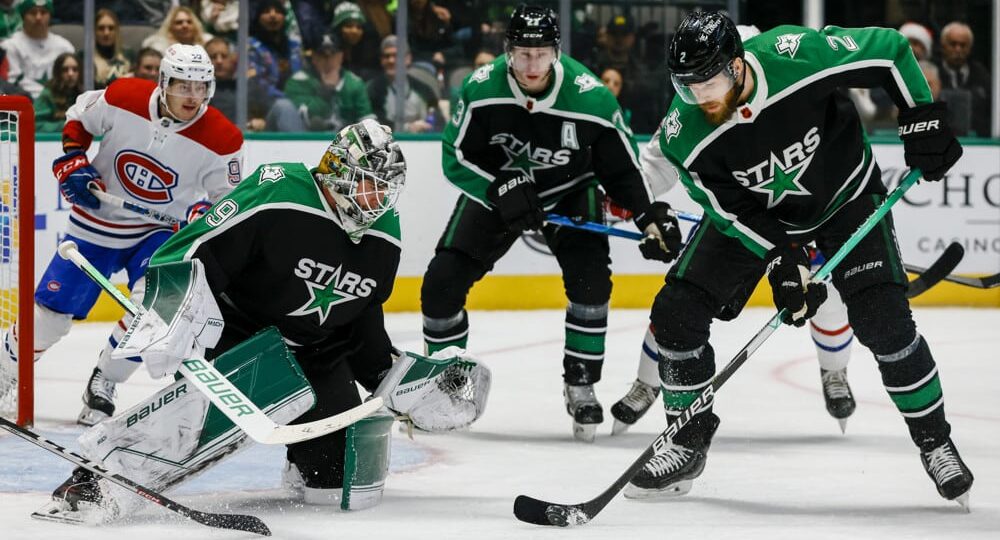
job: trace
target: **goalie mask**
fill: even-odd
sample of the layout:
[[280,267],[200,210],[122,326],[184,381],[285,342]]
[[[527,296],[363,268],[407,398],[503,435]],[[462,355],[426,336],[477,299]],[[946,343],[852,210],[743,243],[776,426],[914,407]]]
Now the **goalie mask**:
[[346,232],[357,242],[360,238],[360,234],[374,224],[385,212],[394,207],[405,181],[406,164],[398,144],[393,140],[390,127],[378,124],[375,120],[368,119],[342,129],[325,152],[315,172],[315,177],[334,200]]

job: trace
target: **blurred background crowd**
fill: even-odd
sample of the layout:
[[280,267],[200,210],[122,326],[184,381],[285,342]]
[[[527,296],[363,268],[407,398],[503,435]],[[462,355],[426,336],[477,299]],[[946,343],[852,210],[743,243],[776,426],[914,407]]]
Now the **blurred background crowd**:
[[[91,47],[93,88],[101,89],[122,76],[156,79],[161,55],[170,43],[203,44],[216,67],[217,91],[211,103],[235,122],[241,105],[236,79],[246,73],[245,130],[293,132],[331,131],[370,116],[410,133],[440,132],[449,118],[452,101],[467,74],[502,54],[506,22],[517,1],[473,0],[95,0],[92,43],[85,43],[83,0],[0,0],[0,93],[28,95],[35,103],[38,132],[60,131],[68,108],[85,89],[84,50]],[[765,31],[779,24],[804,24],[803,2],[739,1],[608,0],[600,2],[535,1],[571,18],[563,37],[563,50],[590,68],[617,96],[634,133],[653,133],[674,94],[664,64],[665,48],[677,23],[690,9],[738,9],[735,19]],[[991,79],[993,0],[842,0],[823,2],[824,23],[842,26],[885,26],[897,28],[909,39],[937,100],[948,101],[955,129],[963,136],[989,136],[994,87]],[[887,95],[876,89],[850,91],[869,132],[895,133],[895,111]],[[245,70],[238,70],[240,20],[247,22]]]

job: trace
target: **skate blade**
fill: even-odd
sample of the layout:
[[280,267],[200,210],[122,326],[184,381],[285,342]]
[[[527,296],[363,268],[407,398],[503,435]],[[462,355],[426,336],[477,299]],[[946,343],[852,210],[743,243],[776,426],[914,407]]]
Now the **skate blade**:
[[62,499],[53,499],[41,508],[32,513],[31,517],[35,519],[72,525],[99,525],[103,520],[103,513],[99,507],[94,505],[82,502],[78,506],[79,510],[73,510],[69,503]]
[[843,418],[841,419],[837,419],[841,430],[842,434],[846,434],[847,418]]
[[597,426],[599,424],[581,424],[574,422],[573,425],[573,432],[574,438],[582,442],[593,443],[595,439]]
[[954,499],[955,502],[960,505],[963,510],[967,513],[971,513],[971,508],[969,500],[969,496],[970,492],[966,490],[966,492],[959,496]]
[[675,498],[687,494],[692,488],[693,484],[693,480],[681,480],[660,489],[641,488],[630,483],[624,488],[624,497],[631,499],[666,499]]
[[92,409],[85,405],[77,419],[77,424],[82,426],[91,427],[104,421],[110,418],[108,415],[98,410]]
[[612,429],[612,436],[617,435],[624,434],[633,425],[621,421],[617,419],[615,419]]

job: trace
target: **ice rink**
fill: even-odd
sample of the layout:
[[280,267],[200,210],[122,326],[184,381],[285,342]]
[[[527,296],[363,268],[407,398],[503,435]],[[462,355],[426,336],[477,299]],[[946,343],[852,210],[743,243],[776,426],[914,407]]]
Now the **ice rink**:
[[[568,530],[527,525],[512,517],[512,500],[521,493],[571,504],[595,497],[619,475],[666,424],[658,405],[627,434],[612,438],[609,408],[632,383],[647,316],[646,311],[611,310],[604,377],[596,388],[607,418],[592,446],[574,441],[561,396],[562,311],[472,312],[470,350],[493,370],[493,390],[485,416],[467,432],[439,435],[415,434],[413,441],[394,429],[392,469],[383,503],[374,509],[351,513],[299,504],[278,486],[284,447],[255,446],[176,491],[175,500],[202,511],[251,513],[265,520],[276,538],[329,540],[350,539],[687,539],[949,539],[1000,539],[1000,310],[920,309],[914,315],[938,362],[954,439],[976,479],[971,495],[971,514],[940,498],[922,468],[902,420],[882,388],[875,363],[868,351],[855,343],[849,376],[859,406],[843,435],[824,409],[812,343],[806,329],[781,328],[719,392],[715,409],[723,419],[705,471],[688,496],[668,501],[637,502],[618,497],[590,524]],[[36,521],[29,517],[69,473],[72,465],[5,432],[0,432],[0,539],[106,539],[250,538],[254,535],[207,528],[150,504],[128,523],[105,527],[79,527]],[[81,391],[111,324],[80,324],[37,365],[37,430],[74,449]],[[712,331],[718,366],[724,365],[772,315],[768,309],[750,309],[737,322],[716,324]],[[419,314],[390,314],[387,325],[397,347],[420,351]],[[120,411],[160,386],[142,371],[120,390]]]

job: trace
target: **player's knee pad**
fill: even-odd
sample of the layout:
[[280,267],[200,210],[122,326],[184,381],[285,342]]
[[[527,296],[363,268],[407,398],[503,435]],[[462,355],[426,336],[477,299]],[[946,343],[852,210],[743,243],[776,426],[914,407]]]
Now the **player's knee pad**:
[[[90,459],[100,462],[110,470],[156,490],[176,485],[209,468],[250,443],[245,433],[237,427],[204,396],[183,378],[118,415],[85,431],[79,439],[80,446]],[[278,424],[287,424],[311,408],[315,401],[313,392],[276,329],[272,328],[256,335],[218,357],[213,365]],[[140,499],[131,494],[105,493],[110,520],[126,515]]]
[[902,286],[887,283],[875,285],[862,290],[845,299],[852,327],[859,341],[877,355],[892,354],[906,347],[913,341],[916,334],[916,327]]
[[34,307],[34,348],[38,356],[68,334],[72,326],[72,314],[59,313],[35,302]]
[[717,310],[708,293],[686,281],[668,279],[667,283],[656,296],[650,316],[656,340],[660,347],[671,350],[690,351],[708,343],[709,330],[713,317]]
[[469,290],[486,273],[481,263],[463,253],[451,250],[441,250],[432,259],[424,276],[421,291],[421,309],[425,317],[438,318],[450,317],[464,308]]

